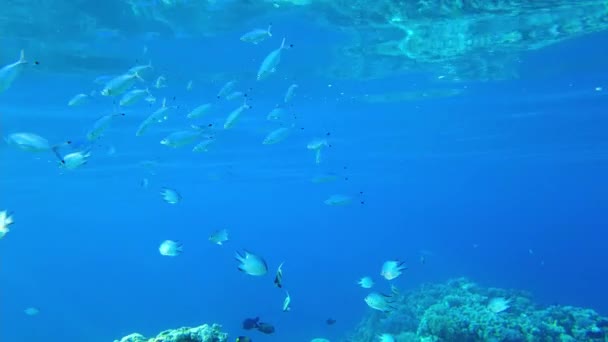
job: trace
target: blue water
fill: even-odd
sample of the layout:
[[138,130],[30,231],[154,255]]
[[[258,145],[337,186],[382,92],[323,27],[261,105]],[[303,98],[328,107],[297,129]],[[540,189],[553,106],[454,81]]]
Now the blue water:
[[[331,80],[313,77],[310,70],[327,58],[327,49],[339,35],[320,32],[301,23],[276,19],[273,38],[255,47],[238,41],[243,27],[215,38],[161,39],[146,43],[149,53],[142,57],[143,42],[137,38],[106,45],[127,64],[68,74],[47,69],[41,56],[39,69],[28,68],[9,90],[0,95],[0,125],[2,136],[16,132],[35,132],[54,142],[82,139],[97,117],[113,112],[112,100],[98,96],[83,106],[68,109],[66,103],[74,94],[101,89],[91,81],[100,74],[119,74],[138,62],[154,61],[154,75],[167,74],[168,88],[153,92],[159,101],[150,108],[145,103],[125,110],[126,116],[115,121],[84,168],[61,171],[53,154],[31,154],[3,144],[0,148],[0,209],[13,210],[16,222],[0,244],[0,341],[111,341],[136,331],[150,337],[165,329],[218,322],[233,339],[242,333],[241,320],[257,316],[277,326],[275,335],[252,334],[255,341],[306,341],[320,336],[335,340],[345,336],[370,310],[362,299],[368,293],[355,284],[362,275],[373,275],[382,290],[389,290],[378,274],[384,260],[399,258],[410,267],[395,283],[402,291],[464,275],[485,286],[515,288],[530,291],[539,303],[584,306],[608,315],[606,234],[608,151],[606,136],[608,99],[606,33],[585,36],[519,56],[521,78],[510,81],[441,83],[433,73],[414,72],[374,81]],[[224,132],[208,153],[194,154],[189,147],[174,150],[158,143],[169,132],[186,127],[188,109],[212,99],[227,78],[216,81],[200,77],[211,70],[236,74],[240,89],[252,88],[250,109],[234,129]],[[292,106],[298,115],[297,128],[283,143],[266,147],[260,141],[276,126],[264,119],[292,83],[300,84]],[[357,101],[364,94],[429,89],[461,89],[459,96],[382,104]],[[284,35],[296,46],[284,52],[279,71],[267,81],[257,83],[252,77],[266,54],[277,47]],[[258,278],[238,272],[234,252],[244,248],[263,256],[271,267],[268,275]],[[180,105],[167,122],[153,127],[145,137],[135,138],[135,127],[158,106],[164,96],[171,105]],[[272,285],[275,268],[284,261],[284,284],[292,296],[292,311],[280,311],[285,293]],[[331,145],[319,166],[306,145],[312,138],[328,134]],[[157,245],[168,238],[184,243],[184,254],[174,258],[160,256]],[[333,193],[353,194],[358,200],[347,207],[329,207],[322,202]],[[164,186],[178,189],[184,200],[175,206],[163,202],[158,192]],[[222,228],[230,230],[230,241],[220,248],[207,240],[210,233]],[[309,179],[325,171],[341,175],[335,183],[313,184]],[[212,121],[220,127],[226,114],[241,103],[223,103],[221,112],[212,114]],[[145,160],[156,160],[155,175],[138,164]],[[38,307],[40,314],[29,317],[22,312],[26,307]],[[189,79],[195,80],[192,92],[185,89]],[[330,316],[338,321],[331,327],[324,323]],[[139,185],[143,178],[149,178],[148,190]],[[3,54],[2,65],[15,60]],[[116,154],[106,153],[112,145]]]

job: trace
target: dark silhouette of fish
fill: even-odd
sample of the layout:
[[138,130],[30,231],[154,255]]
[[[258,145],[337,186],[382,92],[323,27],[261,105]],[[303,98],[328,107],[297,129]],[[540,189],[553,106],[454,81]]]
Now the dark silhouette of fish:
[[275,332],[275,330],[274,326],[268,323],[260,322],[259,321],[257,328],[257,330],[265,334],[271,334]]
[[236,338],[236,342],[252,342],[252,339],[246,336],[240,336]]
[[242,323],[242,327],[243,329],[248,330],[255,329],[259,327],[259,317],[254,317],[256,318],[246,318]]
[[332,325],[336,323],[336,320],[331,318],[329,318],[326,320],[326,324],[328,325]]

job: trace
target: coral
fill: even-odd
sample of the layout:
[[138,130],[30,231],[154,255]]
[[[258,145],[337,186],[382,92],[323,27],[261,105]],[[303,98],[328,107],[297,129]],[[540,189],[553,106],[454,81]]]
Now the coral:
[[151,338],[145,338],[142,334],[134,333],[126,336],[119,340],[115,340],[115,342],[227,342],[227,334],[221,332],[221,326],[216,324],[210,325],[205,324],[200,326],[191,328],[189,327],[185,327],[163,331],[155,337]]
[[347,341],[372,342],[377,334],[386,332],[395,335],[398,342],[413,341],[440,342],[447,341],[479,342],[484,341],[513,341],[542,342],[557,341],[598,342],[608,340],[608,318],[602,317],[593,310],[568,306],[550,306],[542,309],[535,306],[529,294],[521,291],[481,287],[465,278],[458,278],[443,284],[428,284],[397,299],[393,305],[396,309],[387,313],[373,312],[361,322]]

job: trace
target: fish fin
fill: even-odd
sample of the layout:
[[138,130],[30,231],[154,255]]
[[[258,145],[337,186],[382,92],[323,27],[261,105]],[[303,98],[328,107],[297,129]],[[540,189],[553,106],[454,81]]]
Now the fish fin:
[[22,49],[20,52],[20,57],[19,62],[22,63],[26,63],[25,54],[24,50]]
[[146,82],[145,81],[138,72],[135,72],[133,75],[139,80],[142,82]]
[[285,47],[286,40],[285,36],[282,40],[282,42],[280,48],[280,49],[284,49]]
[[270,23],[267,29],[268,36],[271,37],[272,37],[271,29],[272,27],[272,23]]

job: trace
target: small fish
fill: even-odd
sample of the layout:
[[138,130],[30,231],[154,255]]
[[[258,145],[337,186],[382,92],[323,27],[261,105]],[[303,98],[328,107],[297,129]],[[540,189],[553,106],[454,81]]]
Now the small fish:
[[268,270],[268,267],[265,260],[258,256],[247,251],[245,251],[242,253],[236,252],[235,257],[239,264],[238,269],[243,272],[249,275],[256,276],[262,276],[266,274]]
[[39,309],[34,307],[29,307],[24,310],[24,313],[29,316],[34,316],[39,314]]
[[104,132],[109,128],[112,122],[115,117],[124,116],[124,113],[120,113],[118,114],[109,114],[104,116],[100,118],[96,121],[91,129],[87,132],[86,136],[89,141],[94,141],[102,137]]
[[281,127],[269,133],[265,138],[262,143],[262,144],[267,145],[275,144],[280,142],[287,138],[290,132],[292,127]]
[[193,82],[191,79],[187,84],[186,89],[187,91],[191,91],[193,87]]
[[403,262],[396,260],[391,260],[384,262],[381,271],[381,275],[388,280],[392,280],[396,278],[402,274],[403,270],[407,269]]
[[254,317],[256,318],[246,318],[242,323],[242,328],[245,330],[257,329],[259,321],[260,321],[259,317]]
[[380,311],[387,312],[393,310],[391,297],[386,295],[375,292],[373,292],[364,298],[364,300],[370,308]]
[[148,88],[144,89],[134,89],[124,94],[120,100],[119,103],[120,106],[129,106],[134,104],[142,100],[151,95],[148,89]]
[[236,123],[240,117],[240,116],[245,110],[250,109],[252,107],[248,105],[246,101],[245,100],[244,104],[232,111],[228,116],[224,124],[224,129],[228,129],[233,127]]
[[329,318],[326,320],[326,324],[329,325],[334,325],[336,322],[336,320],[331,318]]
[[179,203],[182,199],[181,195],[175,190],[174,189],[166,188],[162,188],[161,192],[160,193],[162,197],[167,203],[171,204],[175,204]]
[[236,84],[236,81],[228,81],[219,91],[217,95],[218,100],[219,99],[224,97],[230,93],[231,93]]
[[282,267],[284,263],[281,263],[278,268],[275,276],[274,283],[278,288],[282,288],[282,280],[283,276]]
[[60,161],[60,166],[66,169],[71,170],[78,168],[86,164],[91,155],[90,151],[87,150],[83,151],[79,151],[70,153],[64,156]]
[[166,98],[164,98],[161,108],[160,108],[155,111],[142,122],[138,128],[136,132],[136,136],[142,136],[147,130],[151,126],[156,123],[162,123],[168,119],[168,111],[173,107],[168,107],[166,104]]
[[4,139],[8,145],[13,146],[27,152],[45,152],[51,150],[51,147],[48,140],[36,134],[27,132],[21,132],[17,133],[13,133]]
[[363,288],[368,289],[373,287],[374,286],[374,282],[371,277],[365,276],[367,277],[362,277],[357,283]]
[[176,148],[191,144],[199,140],[203,132],[196,130],[185,130],[183,131],[177,131],[172,133],[160,141],[160,144],[174,148]]
[[224,242],[228,241],[229,239],[229,234],[227,230],[226,229],[222,229],[214,232],[210,235],[208,239],[213,243],[222,246]]
[[328,147],[330,146],[327,140],[323,138],[316,138],[307,144],[307,149],[311,150],[315,152],[315,162],[316,164],[320,164],[321,160],[321,152],[323,148]]
[[147,189],[149,186],[149,179],[147,178],[143,178],[140,183],[140,186],[145,189]]
[[231,101],[236,99],[243,98],[247,96],[247,94],[241,91],[235,91],[225,96],[225,98],[227,101]]
[[287,117],[286,112],[284,108],[278,105],[274,108],[273,108],[266,118],[269,121],[281,121],[286,115]]
[[378,335],[379,342],[395,342],[395,337],[392,335],[387,333],[383,333]]
[[145,65],[137,65],[130,68],[127,73],[133,74],[136,73],[142,75],[143,75],[148,71],[153,69],[152,62],[153,61],[149,61],[149,63]]
[[144,82],[144,79],[140,77],[139,73],[128,73],[114,78],[107,83],[102,90],[101,93],[104,96],[117,96],[122,94],[134,85],[137,80]]
[[68,106],[70,106],[72,107],[81,105],[87,102],[89,98],[89,95],[81,93],[80,93],[71,98],[68,102]]
[[293,84],[289,86],[284,97],[284,103],[287,103],[291,101],[295,95],[295,92],[298,87],[298,85],[297,84]]
[[14,219],[12,215],[12,214],[5,210],[1,211],[0,212],[0,239],[2,239],[6,234],[10,232],[10,226],[14,223]]
[[166,77],[165,77],[161,75],[156,80],[154,84],[154,87],[157,89],[159,89],[167,87],[166,82]]
[[189,113],[187,114],[187,118],[191,119],[203,117],[205,115],[209,113],[209,112],[212,108],[213,107],[211,103],[207,103],[199,106],[195,108]]
[[250,337],[244,336],[239,336],[236,338],[236,342],[252,342],[252,339]]
[[275,332],[275,330],[274,326],[268,323],[263,322],[259,322],[261,323],[258,323],[257,330],[265,334],[271,334]]
[[281,60],[281,54],[283,50],[287,48],[285,45],[286,40],[284,37],[279,48],[274,50],[267,55],[261,64],[258,71],[257,76],[257,80],[261,80],[265,79],[270,75],[275,72]]
[[270,24],[267,29],[255,29],[242,35],[240,38],[241,41],[250,43],[254,44],[257,44],[263,41],[272,36],[271,32],[272,24]]
[[212,145],[215,141],[216,140],[211,137],[208,138],[198,143],[192,150],[193,152],[197,153],[204,152],[208,152],[209,150],[210,145]]
[[325,204],[331,206],[340,206],[347,205],[351,203],[352,203],[352,199],[350,196],[339,194],[336,194],[332,195],[324,201]]
[[284,313],[285,312],[290,311],[291,307],[290,308],[291,299],[290,295],[288,291],[286,291],[286,296],[284,300],[282,309]]
[[160,254],[164,256],[169,256],[174,257],[179,255],[183,252],[182,244],[176,241],[170,240],[165,240],[160,244],[159,249]]
[[25,56],[24,50],[21,50],[19,60],[11,64],[6,65],[0,69],[0,94],[10,88],[16,79],[21,73],[25,66],[28,62],[26,61]]

